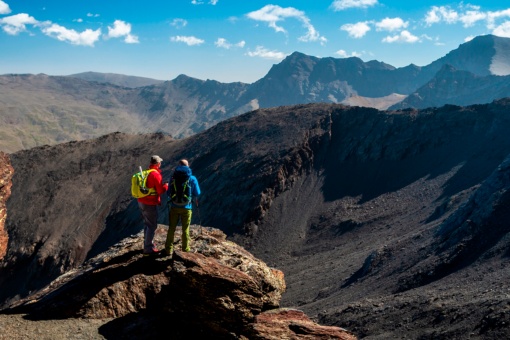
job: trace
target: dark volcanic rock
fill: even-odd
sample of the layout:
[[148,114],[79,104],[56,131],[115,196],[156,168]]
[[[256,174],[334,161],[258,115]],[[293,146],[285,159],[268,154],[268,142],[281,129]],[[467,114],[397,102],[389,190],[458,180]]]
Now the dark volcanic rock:
[[[280,338],[355,339],[350,333],[337,327],[324,327],[313,322],[300,311],[283,311],[267,312],[277,308],[285,286],[282,272],[271,268],[234,243],[226,241],[226,235],[218,230],[193,226],[192,231],[192,252],[186,253],[178,251],[171,257],[143,256],[140,251],[143,241],[142,233],[124,240],[107,251],[90,260],[83,266],[60,277],[42,291],[4,311],[4,313],[27,313],[31,320],[81,318],[115,318],[99,330],[108,338],[148,338],[160,336],[171,330],[173,338],[193,338],[200,337],[232,339],[275,339],[274,334],[280,334]],[[167,229],[160,226],[155,241],[161,244],[165,241]],[[180,236],[175,241],[180,243]]]
[[[204,132],[186,139],[175,141],[160,135],[146,136],[111,135],[95,141],[72,143],[11,154],[15,175],[6,225],[11,245],[0,269],[0,294],[11,301],[36,292],[62,273],[78,266],[129,235],[139,233],[141,226],[138,208],[129,195],[129,179],[134,168],[144,165],[149,154],[157,153],[164,158],[163,176],[168,179],[178,158],[188,157],[203,190],[198,209],[194,209],[194,223],[221,229],[227,236],[270,265],[284,270],[288,289],[282,297],[283,305],[301,309],[314,320],[352,330],[359,336],[417,338],[430,335],[465,337],[473,332],[478,336],[490,334],[507,335],[502,327],[510,281],[505,206],[506,181],[491,179],[510,153],[508,99],[492,103],[467,107],[451,106],[422,110],[384,111],[339,105],[313,104],[257,110],[223,122]],[[100,173],[107,179],[101,195],[96,195]],[[58,171],[60,164],[69,164],[69,181]],[[77,192],[85,193],[81,197],[87,204],[73,204]],[[163,204],[160,223],[166,224],[167,215]],[[463,311],[454,318],[446,317],[450,311]],[[96,224],[89,223],[88,216],[97,216]],[[488,205],[472,204],[480,200],[487,200]],[[486,180],[494,185],[494,191],[484,184]],[[26,208],[26,197],[35,197]],[[42,187],[48,195],[38,192],[35,187]],[[468,206],[474,207],[472,213],[462,210]],[[481,325],[475,332],[468,325]],[[478,218],[483,211],[488,217]],[[478,196],[484,191],[491,195]]]

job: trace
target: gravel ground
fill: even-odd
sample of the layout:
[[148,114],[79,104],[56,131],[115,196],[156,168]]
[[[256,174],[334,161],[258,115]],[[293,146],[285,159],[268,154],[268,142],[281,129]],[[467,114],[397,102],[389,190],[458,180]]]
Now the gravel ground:
[[96,339],[106,339],[98,331],[99,327],[111,320],[107,319],[75,319],[53,320],[44,320],[32,321],[27,319],[21,314],[0,314],[0,339],[3,340],[21,339],[26,340],[34,339],[43,340],[73,340]]

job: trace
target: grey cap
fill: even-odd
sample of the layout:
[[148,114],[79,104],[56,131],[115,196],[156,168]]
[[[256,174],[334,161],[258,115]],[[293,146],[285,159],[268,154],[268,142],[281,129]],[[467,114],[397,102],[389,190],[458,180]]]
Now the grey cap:
[[163,160],[162,158],[157,155],[153,155],[151,158],[150,163],[153,164],[161,163]]

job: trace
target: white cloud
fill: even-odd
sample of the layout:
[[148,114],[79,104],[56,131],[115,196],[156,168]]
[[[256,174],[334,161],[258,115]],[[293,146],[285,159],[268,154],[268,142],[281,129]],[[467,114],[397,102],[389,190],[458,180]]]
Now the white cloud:
[[265,59],[278,60],[280,61],[286,57],[286,54],[282,52],[275,51],[271,51],[261,46],[257,46],[255,50],[256,51],[251,52],[251,51],[247,52],[247,55],[251,57],[260,57]]
[[287,18],[294,18],[301,22],[303,26],[307,29],[307,33],[299,38],[300,41],[308,42],[313,41],[320,41],[322,44],[328,40],[324,37],[320,36],[319,32],[314,27],[311,23],[309,18],[305,14],[304,12],[291,7],[283,8],[276,5],[267,5],[256,11],[251,12],[245,15],[252,20],[265,22],[277,32],[288,33],[285,29],[277,24],[279,21],[283,21]]
[[114,27],[108,26],[108,31],[107,38],[117,38],[124,37],[124,42],[129,43],[138,43],[138,37],[131,34],[131,24],[125,22],[121,20],[115,20],[113,26]]
[[388,18],[388,17],[375,24],[377,31],[388,31],[392,32],[393,31],[400,30],[407,27],[408,26],[408,22],[404,22],[401,18],[395,17],[397,18]]
[[399,34],[392,36],[388,36],[382,40],[382,42],[391,43],[414,43],[419,41],[419,38],[413,35],[409,32],[409,31],[405,30]]
[[367,22],[357,22],[359,23],[351,24],[345,24],[340,27],[341,30],[348,32],[349,36],[353,37],[354,38],[362,38],[367,32],[371,30]]
[[361,57],[362,54],[355,51],[351,52],[350,54],[346,52],[347,51],[341,49],[336,52],[334,52],[338,55],[343,58],[352,57]]
[[475,38],[475,36],[471,36],[473,35],[466,37],[464,40],[464,42],[468,42]]
[[331,5],[331,6],[335,11],[339,11],[344,10],[350,8],[365,8],[369,7],[374,6],[378,3],[378,0],[335,0]]
[[503,37],[510,38],[510,21],[507,21],[505,22],[494,29],[492,33],[497,36]]
[[11,9],[10,9],[8,4],[1,0],[0,1],[0,14],[7,14],[11,13]]
[[87,17],[99,17],[100,15],[99,14],[87,13]]
[[204,43],[205,41],[201,39],[197,38],[193,36],[175,36],[170,38],[170,40],[173,42],[183,42],[190,46],[200,45]]
[[170,24],[172,26],[176,27],[178,29],[184,28],[188,24],[187,20],[179,18],[175,18]]
[[510,16],[510,9],[506,9],[506,10],[490,12],[487,13],[487,27],[490,29],[495,29],[496,25],[495,26],[495,21],[498,19],[505,18],[509,18]]
[[26,31],[26,25],[35,25],[39,23],[35,18],[25,13],[21,13],[12,16],[6,17],[0,19],[0,25],[4,31],[8,34],[13,35],[17,35],[18,33]]
[[99,38],[101,34],[101,29],[94,30],[88,29],[80,33],[74,30],[66,28],[57,24],[51,24],[51,25],[42,29],[43,33],[58,40],[68,42],[75,45],[94,46],[94,44]]
[[238,47],[243,48],[245,45],[245,41],[240,41],[240,42],[236,44],[232,44],[227,41],[226,39],[222,38],[218,38],[215,43],[215,46],[220,47],[225,49],[229,49],[233,47]]
[[476,11],[468,11],[460,15],[459,20],[462,22],[464,27],[469,27],[473,26],[476,22],[487,19],[487,14],[482,12]]
[[424,20],[427,27],[434,24],[443,23],[452,24],[461,22],[465,28],[471,27],[481,21],[486,21],[486,27],[491,30],[496,30],[499,32],[505,31],[505,24],[497,26],[496,22],[497,20],[510,18],[510,8],[508,9],[497,11],[489,11],[485,12],[480,10],[480,6],[475,6],[470,4],[464,5],[462,2],[459,6],[459,12],[447,6],[432,6],[430,10],[427,13]]
[[425,22],[427,26],[431,26],[433,24],[443,21],[449,24],[454,23],[459,20],[459,16],[458,12],[454,10],[447,6],[433,6],[427,13],[425,18]]

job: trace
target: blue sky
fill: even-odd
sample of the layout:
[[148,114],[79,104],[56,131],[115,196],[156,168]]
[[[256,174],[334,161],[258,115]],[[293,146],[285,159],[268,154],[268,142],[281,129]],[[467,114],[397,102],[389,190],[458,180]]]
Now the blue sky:
[[413,63],[419,66],[427,65],[477,35],[493,34],[510,38],[510,4],[505,1],[479,0],[475,2],[368,0],[282,0],[270,1],[248,0],[153,0],[145,2],[128,0],[90,0],[84,1],[40,0],[0,0],[0,74],[23,73],[62,75],[91,71],[140,76],[170,81],[182,73],[202,80],[211,79],[223,82],[241,81],[249,84],[263,77],[271,67],[293,52],[298,51],[312,56],[341,58],[356,56],[365,61],[377,60],[400,68]]

